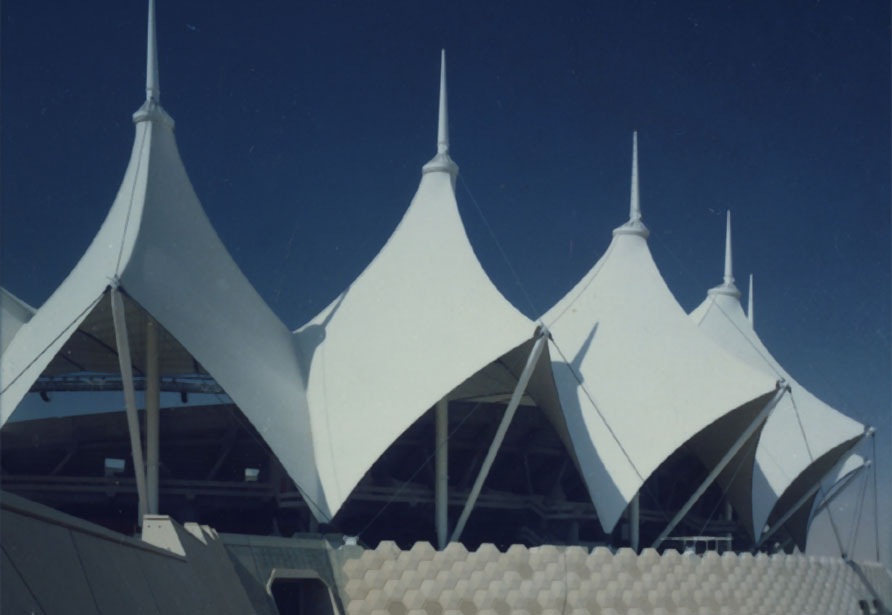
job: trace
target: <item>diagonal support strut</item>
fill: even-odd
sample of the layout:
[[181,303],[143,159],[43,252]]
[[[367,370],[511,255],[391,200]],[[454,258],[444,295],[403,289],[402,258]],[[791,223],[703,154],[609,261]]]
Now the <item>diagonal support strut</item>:
[[450,539],[453,543],[459,540],[484,483],[494,461],[496,455],[519,404],[548,338],[548,331],[542,327],[535,342],[504,414],[465,505]]
[[672,519],[667,526],[653,543],[652,548],[658,548],[715,480],[754,433],[764,422],[785,393],[789,391],[789,387],[784,380],[779,380],[775,394],[771,400],[767,403],[748,427],[737,439],[684,505]]
[[[844,460],[844,457],[836,463],[821,476],[810,489],[793,504],[781,518],[771,525],[768,532],[764,533],[761,538],[757,541],[755,548],[758,549],[773,535],[813,496],[821,489],[822,482],[830,475],[836,472]],[[866,464],[859,467],[851,472],[841,479],[844,483],[839,490],[834,493],[834,497],[851,482],[852,478],[862,470],[870,465],[870,460]],[[859,438],[859,442],[865,437],[869,435],[868,431]],[[828,505],[829,501],[825,500]]]

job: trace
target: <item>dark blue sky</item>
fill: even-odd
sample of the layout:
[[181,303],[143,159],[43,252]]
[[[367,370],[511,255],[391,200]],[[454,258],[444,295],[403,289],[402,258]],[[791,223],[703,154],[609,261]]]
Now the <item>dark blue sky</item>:
[[[302,325],[357,276],[394,229],[417,187],[421,167],[435,152],[439,48],[448,53],[452,155],[461,168],[457,197],[472,243],[486,270],[507,297],[531,317],[545,311],[591,267],[627,215],[632,130],[639,129],[642,206],[656,263],[684,309],[692,310],[721,278],[725,209],[735,214],[735,271],[742,288],[749,272],[756,275],[756,328],[770,350],[802,384],[839,409],[878,426],[888,451],[890,422],[890,13],[887,2],[615,3],[448,2],[207,2],[157,0],[162,103],[176,120],[179,148],[196,190],[219,235],[260,293],[290,327]],[[103,0],[92,2],[2,3],[2,232],[2,285],[36,306],[61,282],[95,235],[115,195],[129,156],[133,131],[130,116],[144,100],[144,3]],[[495,247],[473,199],[479,204],[511,265]]]

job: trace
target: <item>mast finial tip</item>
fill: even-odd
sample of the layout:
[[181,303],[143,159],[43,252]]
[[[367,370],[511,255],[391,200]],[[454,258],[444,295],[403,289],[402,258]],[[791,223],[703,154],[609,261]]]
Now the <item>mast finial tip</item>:
[[440,82],[439,105],[438,130],[438,137],[437,141],[439,153],[447,153],[449,148],[448,121],[448,108],[445,49],[441,49],[441,69]]
[[147,101],[157,103],[160,101],[160,87],[158,69],[156,32],[155,5],[155,0],[148,0],[147,46],[146,94]]
[[441,49],[441,63],[438,120],[437,141],[437,155],[423,167],[423,172],[448,171],[455,178],[458,168],[449,156],[448,114],[447,95],[446,66],[445,49]]
[[626,223],[614,230],[614,235],[634,235],[647,238],[650,233],[642,221],[639,192],[638,161],[638,149],[637,130],[633,130],[632,170],[630,198],[629,219]]

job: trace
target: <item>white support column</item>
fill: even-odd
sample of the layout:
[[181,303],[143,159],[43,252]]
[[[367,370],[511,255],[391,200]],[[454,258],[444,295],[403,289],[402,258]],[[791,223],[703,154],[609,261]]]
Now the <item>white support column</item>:
[[630,546],[634,551],[638,552],[640,539],[640,505],[639,494],[636,493],[629,505],[630,542]]
[[748,307],[746,316],[749,323],[751,327],[754,327],[754,289],[753,274],[749,274],[749,279],[748,302]]
[[146,446],[147,508],[149,514],[159,514],[159,463],[160,403],[160,374],[159,370],[158,325],[152,317],[148,315],[146,325],[146,366],[145,375],[146,381],[145,394],[146,416]]
[[138,522],[141,527],[143,517],[147,512],[147,501],[145,469],[143,457],[141,437],[136,406],[129,341],[125,317],[125,310],[122,298],[119,291],[113,287],[110,292],[110,297],[117,349],[124,393],[127,419],[139,504],[139,515]]
[[459,540],[468,518],[474,506],[500,446],[523,395],[530,378],[541,354],[548,337],[547,331],[542,328],[534,344],[525,366],[518,380],[517,384],[482,465],[450,540],[455,543]]
[[436,482],[435,489],[435,520],[438,548],[441,550],[445,548],[448,538],[448,401],[445,397],[437,403],[435,410],[435,478]]
[[[726,498],[724,505],[724,517],[727,522],[732,522],[734,518],[734,510],[732,505],[730,501]],[[733,532],[729,530],[726,534],[728,549],[730,550],[733,545]]]
[[[860,495],[857,500],[858,502],[854,518],[854,527],[851,533],[848,548],[841,554],[844,559],[850,560],[856,547],[862,516],[864,501],[869,480],[869,475],[865,473],[864,478],[862,483]],[[829,518],[829,510],[828,515]]]
[[759,413],[749,426],[737,439],[681,509],[673,518],[651,546],[656,549],[671,533],[678,524],[739,451],[752,435],[764,422],[782,397],[790,389],[782,379],[778,384],[777,390],[772,398]]

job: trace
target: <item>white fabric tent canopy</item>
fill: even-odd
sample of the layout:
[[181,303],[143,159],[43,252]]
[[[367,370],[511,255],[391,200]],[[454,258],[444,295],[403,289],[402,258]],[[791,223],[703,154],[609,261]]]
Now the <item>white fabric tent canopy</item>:
[[736,485],[732,494],[740,503],[748,500],[751,492],[752,531],[756,540],[760,537],[767,523],[786,512],[784,508],[790,506],[806,491],[824,476],[864,433],[864,426],[840,413],[818,399],[803,387],[779,365],[762,343],[740,303],[740,293],[733,283],[730,212],[727,219],[725,273],[723,283],[709,291],[706,299],[690,315],[691,320],[707,335],[743,362],[775,378],[784,378],[790,387],[790,394],[783,398],[769,418],[762,432],[756,453],[756,462],[751,489],[748,485]]
[[[604,530],[610,532],[645,481],[668,457],[705,428],[736,410],[745,414],[736,423],[746,425],[768,401],[777,380],[734,359],[697,330],[671,294],[655,265],[646,242],[648,232],[641,220],[639,200],[636,138],[633,155],[630,221],[615,230],[613,239],[605,254],[581,281],[541,318],[552,335],[551,345],[552,369],[577,458]],[[714,433],[715,452],[728,448],[739,433]]]
[[[0,364],[0,425],[4,424],[39,376],[74,371],[113,371],[118,361],[109,289],[121,296],[136,370],[145,351],[145,326],[152,319],[164,327],[160,353],[163,373],[209,373],[247,416],[281,462],[319,520],[331,520],[368,469],[400,434],[441,399],[504,399],[510,395],[538,327],[501,296],[477,260],[464,229],[455,198],[457,167],[449,155],[444,56],[441,68],[438,153],[423,169],[419,188],[397,229],[365,271],[319,315],[294,333],[289,332],[244,277],[211,226],[191,186],[176,145],[173,121],[160,105],[152,7],[150,3],[146,102],[134,116],[136,131],[131,158],[117,196],[99,232],[73,271],[36,313],[4,291],[0,295],[3,325]],[[616,230],[609,249],[588,274],[542,318],[552,338],[532,377],[523,403],[536,403],[546,411],[579,467],[605,531],[611,531],[644,482],[665,460],[687,442],[708,466],[759,415],[784,372],[732,357],[702,333],[677,304],[653,262],[640,212],[635,140],[630,221]],[[776,486],[801,474],[793,459],[791,477],[766,474],[771,489],[752,499],[765,519],[782,491]],[[819,436],[814,450],[830,451]]]
[[[42,372],[41,377],[49,377],[79,374],[113,374],[119,371],[118,355],[110,300],[107,293],[82,321]],[[163,328],[159,328],[159,361],[163,375],[205,375],[205,371],[179,341]],[[135,301],[125,298],[124,303],[134,372],[141,377],[146,371],[146,323],[150,316]]]
[[855,453],[852,453],[845,457],[834,476],[830,477],[828,482],[827,489],[828,492],[834,488],[840,481],[844,479],[850,474],[865,465],[866,462],[862,456]]
[[374,259],[353,283],[323,311],[295,333],[306,370],[308,403],[314,418],[313,426],[319,469],[332,511],[336,511],[372,464],[401,433],[442,398],[493,361],[532,338],[537,326],[513,307],[493,285],[479,263],[468,240],[457,208],[454,185],[458,170],[449,153],[444,54],[442,61],[437,154],[423,169],[420,185],[400,224]]
[[15,335],[21,327],[31,319],[36,310],[8,291],[4,288],[0,287],[0,357]]
[[322,520],[330,516],[316,469],[309,417],[298,357],[291,333],[256,293],[223,246],[201,206],[183,166],[174,137],[174,122],[160,105],[154,29],[154,6],[150,0],[147,72],[147,101],[134,115],[136,132],[131,157],[115,201],[98,233],[74,269],[31,319],[22,325],[0,360],[0,425],[5,424],[25,394],[83,322],[102,307],[110,287],[149,314],[207,370],[256,427],[304,495],[313,513]]
[[[866,460],[863,456],[855,452],[851,452],[838,462],[836,467],[822,479],[820,489],[805,509],[803,516],[807,518],[807,523],[803,523],[799,531],[810,532],[812,523],[819,516],[823,515],[829,518],[829,508],[831,504],[846,492],[853,498],[857,495],[849,490],[854,478],[859,474],[865,473],[873,464],[870,460]],[[848,529],[850,533],[856,531],[857,521],[849,525]],[[869,481],[868,477],[864,475],[864,480]]]

